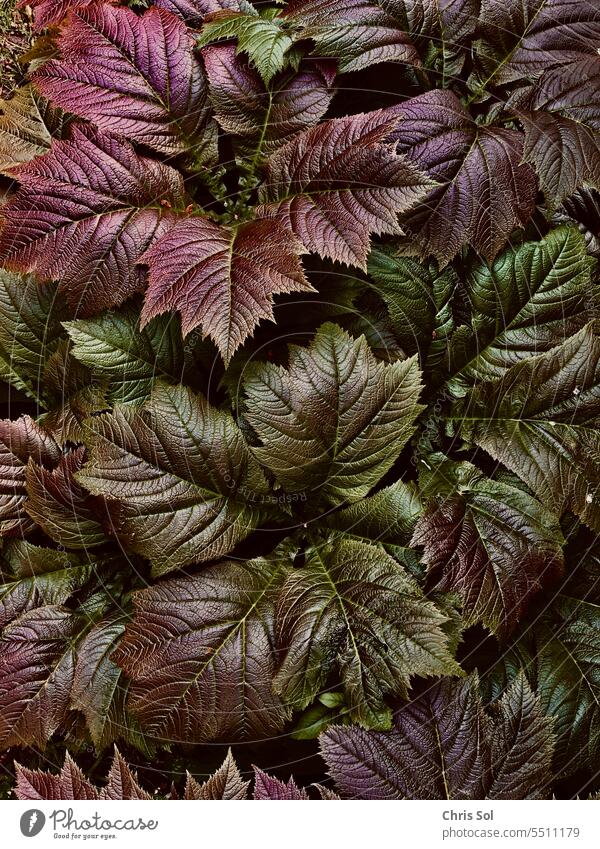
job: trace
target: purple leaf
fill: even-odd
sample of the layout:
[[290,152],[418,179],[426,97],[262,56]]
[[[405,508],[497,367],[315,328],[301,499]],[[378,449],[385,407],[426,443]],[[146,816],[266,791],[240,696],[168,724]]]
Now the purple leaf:
[[179,16],[190,26],[196,27],[200,25],[206,16],[222,9],[239,9],[239,4],[238,0],[154,0],[154,5],[167,10]]
[[270,776],[257,767],[254,767],[255,775],[254,800],[308,800],[308,796],[306,792],[303,788],[298,788],[292,776],[287,783]]
[[144,274],[136,263],[155,238],[165,231],[168,220],[173,218],[167,207],[182,201],[183,185],[181,176],[168,166],[138,155],[128,143],[86,127],[73,130],[71,140],[55,142],[49,153],[13,170],[21,186],[16,194],[2,209],[3,225],[0,234],[0,254],[6,268],[33,271],[41,282],[60,278],[60,289],[74,312],[90,314],[122,302],[144,287]]
[[187,800],[239,800],[246,799],[250,781],[243,781],[230,749],[221,767],[201,785],[188,773],[183,797]]
[[204,144],[213,145],[215,133],[205,130],[208,118],[207,87],[201,66],[193,51],[194,39],[179,17],[162,9],[150,8],[140,17],[128,8],[99,3],[73,12],[58,41],[61,58],[48,61],[34,75],[34,82],[39,91],[62,108],[91,121],[105,131],[120,134],[162,152],[171,154],[191,150],[197,159]]
[[370,234],[400,234],[398,216],[423,198],[432,182],[403,157],[396,154],[389,143],[398,123],[396,118],[383,110],[326,121],[296,137],[269,158],[266,169],[266,180],[260,191],[261,206],[258,212],[275,216],[295,233],[307,249],[327,258],[365,269],[370,245]]
[[66,751],[64,764],[59,775],[39,770],[31,770],[15,763],[17,782],[15,791],[16,797],[21,800],[71,800],[78,799],[97,800],[99,797],[97,789],[86,779],[83,773]]
[[398,151],[417,167],[426,171],[441,185],[431,191],[424,203],[405,217],[407,229],[425,255],[432,254],[442,263],[448,262],[468,242],[490,262],[506,243],[514,229],[525,225],[534,210],[537,185],[535,173],[529,165],[522,163],[523,135],[516,130],[476,124],[460,101],[451,91],[429,91],[390,109],[387,113],[401,118],[393,134],[398,143]]
[[149,283],[142,315],[143,324],[163,312],[178,310],[181,314],[184,335],[198,327],[216,343],[226,364],[236,350],[252,332],[261,319],[274,320],[272,307],[274,294],[312,289],[304,274],[299,256],[303,249],[292,233],[274,220],[255,220],[232,227],[221,226],[203,217],[179,219],[142,257],[141,261],[149,266]]
[[[34,31],[39,32],[44,29],[60,23],[67,15],[70,11],[97,4],[98,0],[19,0],[17,6],[20,8],[30,7],[34,13]],[[118,0],[103,0],[107,3],[114,3]]]

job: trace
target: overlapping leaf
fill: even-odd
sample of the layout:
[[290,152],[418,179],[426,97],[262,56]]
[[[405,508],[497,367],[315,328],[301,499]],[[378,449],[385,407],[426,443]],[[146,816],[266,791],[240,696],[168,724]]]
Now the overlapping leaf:
[[387,365],[376,361],[363,338],[354,340],[336,325],[326,324],[321,327],[309,348],[291,347],[288,370],[267,363],[249,368],[244,385],[246,396],[246,417],[260,438],[262,446],[253,449],[255,455],[274,475],[285,491],[311,493],[310,498],[335,504],[345,500],[355,501],[366,495],[392,465],[413,431],[415,419],[422,408],[418,403],[420,388],[419,370],[415,358]]
[[274,630],[275,606],[278,591],[287,569],[286,557],[276,557],[243,562],[229,561],[206,567],[199,576],[173,579],[138,592],[134,598],[136,613],[117,652],[113,656],[132,680],[130,707],[148,733],[165,741],[200,742],[210,740],[253,739],[271,736],[281,731],[289,713],[271,687],[277,661]]
[[469,269],[465,279],[465,288],[471,314],[470,327],[462,326],[452,339],[450,345],[450,367],[452,373],[460,372],[451,385],[457,392],[464,383],[501,377],[510,366],[524,359],[551,349],[575,333],[598,314],[599,303],[592,273],[595,269],[594,260],[588,256],[582,235],[573,228],[562,227],[552,231],[542,240],[508,248],[491,264],[475,264]]
[[425,202],[406,217],[406,227],[425,255],[432,254],[443,264],[452,259],[461,248],[469,243],[490,262],[508,241],[513,230],[526,224],[534,209],[537,186],[537,179],[531,167],[523,162],[523,135],[516,130],[503,127],[478,125],[454,93],[446,90],[427,92],[390,109],[389,113],[401,118],[394,135],[398,142],[398,151],[417,167],[427,172],[441,186],[432,190]]
[[432,182],[404,158],[393,152],[390,141],[398,122],[393,116],[380,109],[374,112],[326,121],[296,137],[269,158],[266,169],[266,180],[260,191],[261,210],[285,223],[298,237],[308,250],[336,261],[365,268],[370,242],[370,234],[399,233],[398,216],[424,197]]
[[200,64],[193,52],[194,39],[181,20],[170,12],[155,7],[138,16],[129,8],[97,3],[74,10],[58,40],[60,59],[49,60],[33,75],[36,88],[55,104],[94,123],[106,132],[118,133],[162,152],[171,154],[190,150],[197,158],[214,143],[214,132],[208,125],[207,87]]
[[28,85],[18,89],[10,99],[5,101],[0,100],[0,172],[6,173],[12,168],[46,152],[50,146],[53,137],[60,137],[65,133],[68,122],[61,110],[53,108],[45,99],[36,95],[32,87]]
[[343,797],[357,799],[512,799],[543,798],[547,796],[553,747],[552,722],[545,716],[522,674],[502,699],[493,718],[484,713],[478,691],[477,679],[472,677],[463,682],[445,679],[397,711],[394,730],[390,733],[366,731],[353,727],[333,727],[321,735],[321,748],[332,778]]
[[127,143],[89,128],[73,129],[71,140],[55,142],[48,154],[14,170],[20,185],[19,191],[2,209],[3,225],[0,235],[0,251],[5,267],[16,270],[33,272],[40,281],[57,279],[73,313],[89,314],[122,302],[144,286],[144,275],[136,262],[156,237],[164,232],[170,213],[160,203],[161,199],[171,206],[180,202],[183,190],[181,175],[170,167],[138,155]]
[[303,249],[296,238],[276,220],[259,219],[231,227],[222,226],[202,217],[190,217],[179,220],[142,256],[141,261],[148,265],[149,281],[142,317],[142,324],[165,312],[178,310],[181,314],[183,334],[187,334],[198,327],[216,343],[226,364],[236,350],[252,332],[261,319],[273,319],[273,294],[312,289],[304,274],[299,256]]
[[442,462],[437,471],[443,478],[436,487],[436,496],[417,524],[411,545],[424,546],[424,560],[428,567],[431,580],[439,590],[459,592],[462,596],[465,626],[481,621],[498,634],[506,634],[521,620],[532,599],[543,587],[552,585],[560,574],[563,563],[561,547],[562,535],[557,517],[545,510],[537,500],[522,490],[485,477],[471,464]]
[[116,535],[127,547],[151,560],[156,575],[192,563],[215,559],[227,553],[256,527],[261,517],[261,503],[270,504],[267,484],[240,431],[230,415],[212,408],[204,398],[183,387],[158,384],[150,400],[140,410],[118,405],[113,412],[89,420],[87,441],[91,459],[77,475],[78,481],[93,494],[105,496],[110,505]]
[[384,701],[387,694],[405,694],[411,674],[424,676],[457,673],[461,670],[448,652],[448,637],[442,628],[447,619],[431,602],[424,599],[416,583],[391,556],[379,547],[348,538],[334,539],[330,541],[317,541],[307,552],[305,566],[292,572],[283,586],[277,608],[278,643],[286,651],[275,681],[276,690],[297,709],[306,707],[326,684],[335,669],[343,682],[350,718],[366,727],[389,728],[392,712]]
[[520,477],[549,509],[559,514],[567,510],[574,512],[593,529],[600,530],[600,438],[598,427],[600,412],[600,345],[597,321],[593,322],[546,354],[524,360],[511,367],[500,381],[479,383],[468,398],[454,409],[453,420],[461,422],[462,433]]

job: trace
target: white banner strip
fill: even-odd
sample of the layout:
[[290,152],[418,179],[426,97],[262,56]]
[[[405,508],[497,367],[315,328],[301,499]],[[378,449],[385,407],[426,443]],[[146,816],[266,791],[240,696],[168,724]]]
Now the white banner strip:
[[207,802],[173,801],[140,802],[42,801],[31,802],[11,801],[0,805],[0,821],[3,846],[56,847],[68,843],[110,845],[124,849],[131,847],[160,847],[166,849],[185,847],[210,847],[214,849],[340,849],[399,849],[407,846],[423,849],[480,846],[486,848],[555,847],[583,849],[598,849],[600,845],[600,808],[596,802],[581,801],[422,802],[405,801],[391,802]]

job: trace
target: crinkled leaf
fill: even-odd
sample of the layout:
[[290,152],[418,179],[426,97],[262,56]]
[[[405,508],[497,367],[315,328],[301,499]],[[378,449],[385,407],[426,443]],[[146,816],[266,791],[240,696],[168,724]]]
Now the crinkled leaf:
[[195,742],[267,737],[279,733],[289,713],[271,687],[276,664],[274,623],[277,592],[286,570],[285,557],[241,562],[228,561],[207,567],[198,576],[173,579],[135,593],[134,600],[136,612],[114,657],[133,681],[129,706],[149,734],[170,741]]
[[143,800],[148,800],[152,798],[147,792],[140,787],[136,773],[131,771],[127,763],[116,748],[109,773],[107,786],[101,790],[99,795],[101,799],[112,800],[130,800],[134,799]]
[[[60,23],[72,10],[81,8],[92,5],[96,5],[97,0],[18,0],[17,6],[20,8],[29,6],[34,11],[34,31],[39,32],[47,28]],[[108,3],[116,2],[116,0],[103,0]]]
[[596,263],[587,254],[583,236],[573,228],[562,227],[552,231],[542,240],[508,248],[490,265],[479,263],[470,266],[465,279],[465,289],[471,312],[471,327],[461,327],[451,341],[449,350],[451,370],[460,374],[450,385],[458,390],[461,384],[501,377],[510,366],[528,357],[551,349],[578,331],[598,313],[599,305],[596,286],[590,278]]
[[182,379],[184,371],[184,356],[179,323],[174,317],[153,319],[141,330],[139,314],[134,308],[126,308],[118,312],[108,311],[95,318],[63,323],[74,345],[70,354],[109,382],[109,394],[111,401],[119,403],[137,403],[147,399],[157,378],[178,382]]
[[427,172],[440,186],[431,191],[424,203],[405,217],[406,230],[416,241],[424,255],[432,254],[442,263],[447,263],[468,242],[490,262],[504,246],[514,229],[525,226],[534,209],[538,182],[533,169],[523,162],[523,135],[514,129],[476,124],[455,94],[446,90],[427,92],[390,109],[387,113],[401,118],[394,135],[398,142],[397,150],[417,167]]
[[431,583],[443,591],[460,593],[463,601],[463,613],[466,627],[480,620],[494,632],[504,635],[514,628],[542,588],[551,585],[561,573],[563,562],[561,547],[562,535],[558,518],[543,507],[540,502],[522,490],[487,478],[469,463],[446,463],[438,468],[446,480],[417,523],[411,545],[424,547],[424,561],[427,565]]
[[28,416],[23,416],[15,421],[5,420],[0,421],[0,536],[23,536],[33,528],[33,522],[24,509],[27,497],[26,484],[27,465],[30,459],[40,466],[51,469],[57,465],[61,458],[61,451],[54,439],[40,427]]
[[73,11],[58,40],[61,57],[45,63],[34,75],[34,84],[41,93],[63,109],[89,120],[105,131],[119,134],[162,152],[172,154],[189,151],[198,158],[204,147],[213,145],[213,132],[207,127],[208,113],[207,87],[201,66],[193,51],[194,39],[182,21],[170,12],[153,7],[139,17],[129,8],[98,3]]
[[378,542],[385,542],[400,545],[408,542],[411,536],[418,517],[424,508],[416,486],[412,483],[397,481],[373,495],[362,499],[347,507],[323,517],[322,521],[330,527],[343,531],[347,534]]
[[339,59],[340,72],[357,71],[381,62],[398,62],[416,66],[421,64],[419,54],[408,33],[406,23],[407,7],[418,4],[369,0],[293,0],[286,5],[285,17],[301,29],[298,38],[311,39],[315,44],[313,55]]
[[288,370],[266,362],[249,367],[244,385],[246,397],[246,418],[261,439],[262,446],[253,449],[254,454],[274,475],[285,491],[311,493],[311,497],[334,504],[363,498],[392,465],[414,430],[414,421],[422,407],[417,403],[420,390],[420,375],[415,358],[386,365],[376,360],[363,337],[354,340],[336,325],[326,323],[319,330],[309,348],[291,346]]
[[334,538],[329,542],[320,541],[306,552],[306,565],[293,571],[284,584],[277,606],[278,643],[286,652],[275,680],[275,689],[295,708],[304,709],[325,685],[332,672],[337,671],[343,683],[350,718],[366,727],[388,728],[392,714],[384,699],[389,694],[405,695],[411,675],[428,676],[461,672],[448,650],[448,639],[442,627],[447,619],[433,604],[425,599],[415,581],[382,548],[349,538]]
[[25,506],[26,511],[36,524],[41,527],[50,538],[69,549],[90,549],[106,542],[106,537],[102,526],[98,519],[98,504],[77,482],[75,476],[85,461],[86,450],[83,446],[67,454],[63,455],[55,468],[51,470],[45,468],[30,460],[26,472],[26,488],[28,497]]
[[184,192],[181,176],[168,166],[138,155],[129,144],[88,127],[73,129],[71,140],[55,142],[48,154],[13,170],[21,185],[18,192],[2,209],[4,224],[0,236],[0,252],[5,266],[13,270],[34,272],[38,280],[60,279],[59,291],[64,294],[73,313],[90,314],[122,302],[144,287],[144,274],[136,263],[155,238],[163,232],[170,213],[159,203],[177,204]]
[[444,679],[397,711],[394,729],[388,733],[366,731],[354,727],[334,726],[321,735],[321,749],[336,787],[344,798],[369,799],[427,799],[542,798],[547,797],[553,739],[550,721],[543,715],[524,678],[520,676],[511,687],[493,718],[483,712],[476,676],[461,682]]
[[423,198],[432,182],[405,158],[395,153],[389,141],[399,121],[383,109],[345,118],[332,119],[300,134],[271,156],[267,162],[265,182],[260,190],[261,211],[276,217],[292,229],[308,250],[330,259],[366,269],[371,234],[399,233],[398,216]]
[[17,798],[21,800],[72,800],[76,799],[95,800],[99,798],[97,788],[89,782],[80,769],[66,751],[64,764],[59,774],[54,774],[48,771],[32,770],[22,766],[18,763],[15,764],[17,780],[15,791]]
[[243,781],[230,749],[221,767],[201,785],[188,773],[183,797],[187,800],[246,800],[250,781]]
[[318,123],[327,110],[334,93],[333,85],[336,71],[334,63],[303,60],[297,72],[280,75],[268,89],[256,71],[241,57],[237,55],[233,44],[209,45],[202,52],[209,83],[211,101],[217,120],[222,128],[240,138],[240,156],[258,164],[264,156],[280,147],[293,135]]
[[230,228],[201,217],[179,219],[140,259],[149,267],[149,282],[142,314],[142,324],[162,313],[177,310],[181,313],[183,334],[188,334],[198,327],[215,342],[227,364],[235,351],[253,331],[261,319],[273,319],[273,294],[312,289],[303,272],[300,257],[303,248],[293,234],[274,220],[253,220]]
[[567,510],[574,512],[590,527],[600,531],[600,345],[597,322],[592,322],[561,345],[542,355],[522,361],[508,369],[501,380],[479,383],[468,398],[454,409],[451,420],[461,424],[461,432],[516,474],[550,510],[560,514]]
[[216,41],[233,38],[237,39],[237,52],[247,54],[251,64],[255,67],[267,86],[272,79],[285,65],[287,51],[291,48],[293,41],[289,33],[282,28],[282,19],[270,8],[261,13],[248,2],[240,2],[238,10],[224,9],[215,12],[206,19],[198,41],[198,46],[203,47]]
[[9,100],[0,100],[0,172],[6,173],[12,168],[46,152],[50,145],[53,137],[62,137],[68,122],[61,110],[53,108],[45,99],[36,95],[32,87],[28,85],[18,89]]
[[39,286],[33,278],[25,277],[0,270],[0,377],[36,399],[45,394],[42,378],[46,363],[57,345],[57,340],[63,331],[60,323],[66,312],[63,302],[57,295],[55,286]]
[[303,788],[298,788],[292,776],[286,783],[269,775],[255,766],[254,770],[255,772],[254,800],[308,800],[308,796],[306,792]]
[[207,15],[218,11],[225,8],[239,9],[239,4],[238,0],[155,0],[154,5],[160,7],[178,15],[191,26],[197,26],[202,23],[204,19]]
[[117,535],[127,547],[151,560],[155,574],[161,574],[188,564],[215,559],[227,553],[256,527],[261,517],[261,497],[269,498],[267,484],[240,431],[229,414],[217,410],[186,387],[158,384],[150,400],[139,410],[119,405],[112,413],[90,419],[88,425],[89,461],[77,475],[77,480],[93,494],[104,496],[109,503]]
[[450,266],[440,271],[435,262],[419,262],[412,258],[401,256],[396,249],[386,246],[375,246],[369,256],[368,271],[388,309],[395,333],[402,348],[409,354],[418,353],[423,367],[434,368],[445,356],[454,325],[451,300],[458,285],[458,276]]

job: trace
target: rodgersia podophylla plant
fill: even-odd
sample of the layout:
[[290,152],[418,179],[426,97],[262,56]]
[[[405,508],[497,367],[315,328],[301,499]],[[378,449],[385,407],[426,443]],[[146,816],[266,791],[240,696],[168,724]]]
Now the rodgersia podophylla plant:
[[[600,7],[583,0],[297,0],[280,5],[232,0],[160,0],[123,5],[97,0],[28,0],[38,38],[22,58],[23,78],[0,109],[0,366],[8,415],[0,424],[0,515],[1,555],[0,738],[3,794],[25,798],[384,798],[504,799],[586,796],[600,789],[600,318],[597,258],[600,248]],[[297,763],[268,772],[250,765]]]

